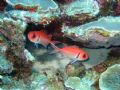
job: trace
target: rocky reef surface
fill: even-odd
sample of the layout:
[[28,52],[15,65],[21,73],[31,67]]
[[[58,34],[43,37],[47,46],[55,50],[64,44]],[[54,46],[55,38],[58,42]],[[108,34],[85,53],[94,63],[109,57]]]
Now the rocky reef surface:
[[120,74],[119,70],[120,68],[120,64],[116,64],[112,66],[107,69],[106,71],[101,74],[99,81],[100,82],[99,85],[101,90],[114,90],[112,89],[116,90],[119,90],[120,88],[120,79],[119,81],[120,77],[119,74]]
[[64,6],[65,10],[64,8],[65,11],[64,12],[68,15],[72,15],[84,13],[88,13],[89,15],[94,16],[98,14],[99,12],[99,8],[98,3],[94,0],[84,0],[86,1],[80,0],[74,0],[73,2],[69,4]]
[[[19,0],[7,0],[1,1],[0,8],[0,90],[119,90],[120,82],[119,78],[120,70],[120,20],[119,11],[120,5],[120,0],[35,0]],[[29,32],[34,31],[39,31],[44,30],[53,41],[60,42],[55,44],[58,48],[62,48],[65,46],[76,45],[87,53],[90,59],[83,61],[78,61],[71,63],[72,59],[63,56],[59,53],[55,51],[51,45],[48,45],[47,49],[40,44],[36,48],[36,44],[33,42],[31,42],[27,36]]]
[[73,41],[82,42],[84,43],[84,46],[92,48],[106,47],[107,48],[111,46],[118,46],[120,45],[119,40],[120,36],[119,38],[120,31],[119,33],[120,29],[119,26],[120,24],[119,19],[120,17],[106,16],[108,17],[103,17],[99,19],[96,21],[95,21],[88,23],[84,24],[80,26],[70,28],[69,26],[63,26],[62,32],[65,33],[65,34],[67,37],[72,39]]
[[6,0],[7,3],[15,7],[19,6],[20,8],[20,6],[24,8],[28,8],[28,9],[33,7],[33,8],[44,11],[44,12],[47,11],[52,10],[53,8],[53,10],[58,8],[58,5],[52,0],[43,0],[45,1],[41,0],[37,0],[35,1],[33,0],[29,1],[25,0]]

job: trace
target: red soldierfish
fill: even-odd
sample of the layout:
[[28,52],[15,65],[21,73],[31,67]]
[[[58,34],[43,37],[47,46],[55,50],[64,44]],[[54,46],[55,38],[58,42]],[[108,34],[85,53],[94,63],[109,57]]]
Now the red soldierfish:
[[42,30],[40,31],[32,31],[28,33],[28,39],[32,42],[36,44],[40,44],[44,46],[45,47],[47,47],[49,43],[50,45],[52,43],[51,38],[52,37],[50,37]]
[[46,47],[49,45],[47,44],[51,44],[56,51],[61,53],[63,55],[71,59],[75,59],[74,60],[73,62],[78,60],[81,61],[87,60],[89,57],[87,53],[83,50],[76,46],[64,46],[63,48],[59,48],[56,46],[55,45],[51,40],[51,39],[45,32],[41,30],[42,31],[32,31],[28,33],[28,39],[32,42],[41,44]]
[[[67,56],[68,58],[73,59],[76,61],[78,60],[79,61],[83,61],[88,59],[89,57],[87,53],[83,50],[76,46],[64,46],[63,48],[59,48],[54,45],[53,45],[55,49],[63,55]],[[74,62],[74,61],[73,60],[73,62]]]

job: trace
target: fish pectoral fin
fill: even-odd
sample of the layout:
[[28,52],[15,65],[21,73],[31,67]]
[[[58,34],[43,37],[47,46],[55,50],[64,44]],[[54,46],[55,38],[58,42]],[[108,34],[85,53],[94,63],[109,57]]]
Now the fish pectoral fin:
[[38,43],[36,43],[34,44],[37,49],[39,47]]
[[71,59],[73,60],[69,63],[72,64],[73,64],[79,60],[76,59]]

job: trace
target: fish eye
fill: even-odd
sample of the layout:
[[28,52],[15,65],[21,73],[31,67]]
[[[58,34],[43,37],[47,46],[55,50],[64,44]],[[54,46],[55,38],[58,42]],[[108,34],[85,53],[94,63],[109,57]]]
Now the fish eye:
[[37,36],[34,34],[33,33],[32,38],[35,38]]
[[86,58],[86,54],[83,54],[83,58]]

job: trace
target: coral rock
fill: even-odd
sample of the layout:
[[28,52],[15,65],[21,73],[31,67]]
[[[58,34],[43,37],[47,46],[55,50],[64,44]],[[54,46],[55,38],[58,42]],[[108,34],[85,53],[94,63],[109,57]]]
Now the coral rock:
[[90,71],[86,71],[86,75],[82,78],[76,77],[67,77],[69,78],[65,81],[64,85],[65,83],[65,86],[70,88],[74,90],[94,90],[94,87],[92,86],[96,81],[98,79],[98,75],[94,72]]
[[[84,46],[91,48],[107,47],[107,48],[111,46],[119,46],[120,44],[119,39],[120,41],[120,29],[119,25],[120,25],[119,21],[120,23],[119,19],[120,17],[115,17],[109,16],[107,17],[103,17],[99,19],[96,21],[95,21],[81,25],[82,26],[73,27],[71,28],[67,26],[63,26],[62,31],[64,33],[66,37],[70,38],[74,41],[80,42],[84,44]],[[74,37],[73,35],[74,33]]]
[[5,6],[7,5],[5,1],[4,0],[0,0],[1,4],[0,2],[0,11],[4,11]]
[[115,15],[120,15],[120,1],[118,0],[115,6]]
[[79,76],[83,77],[85,73],[85,69],[84,65],[80,62],[77,62],[73,64],[74,65],[68,64],[66,67],[66,74],[69,76]]
[[39,89],[41,90],[45,90],[46,87],[45,86],[46,81],[47,83],[48,78],[44,75],[40,75],[36,73],[37,74],[34,73],[31,77],[31,81],[30,88],[34,90],[39,90]]
[[[20,8],[24,7],[23,8],[33,9],[37,9],[45,11],[48,11],[53,9],[53,10],[58,8],[58,5],[52,0],[34,0],[36,1],[32,0],[28,1],[29,0],[6,0],[7,3],[13,6],[14,6],[14,7],[19,5]],[[37,7],[39,8],[34,8]]]
[[20,20],[24,20],[22,21],[29,23],[31,22],[41,24],[45,24],[43,23],[47,24],[51,23],[54,19],[53,16],[58,16],[59,13],[58,12],[54,13],[49,12],[47,13],[43,13],[33,12],[21,10],[10,10],[12,11],[8,11],[6,14],[12,18]]
[[76,90],[79,90],[80,86],[80,78],[78,77],[69,77],[65,82],[65,86]]
[[69,4],[64,6],[65,8],[65,10],[64,10],[67,15],[72,15],[84,13],[87,13],[92,16],[97,15],[99,12],[99,7],[96,1],[94,0],[83,0],[85,1],[79,0],[75,0],[75,1]]
[[99,81],[99,85],[101,90],[119,90],[120,88],[120,64],[116,64],[110,67],[104,72],[101,74]]
[[0,73],[11,73],[13,69],[12,63],[9,62],[5,57],[6,56],[0,55]]

